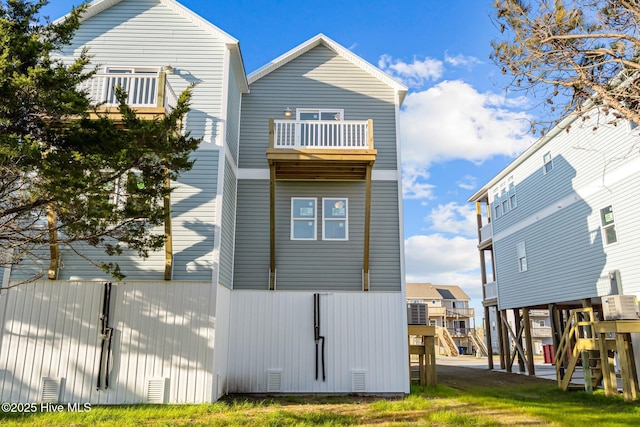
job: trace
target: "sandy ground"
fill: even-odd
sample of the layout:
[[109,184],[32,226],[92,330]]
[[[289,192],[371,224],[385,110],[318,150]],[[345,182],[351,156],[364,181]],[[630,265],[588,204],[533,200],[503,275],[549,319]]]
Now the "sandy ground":
[[480,386],[502,386],[548,382],[556,383],[555,367],[551,365],[545,365],[540,361],[535,363],[535,370],[536,376],[531,376],[526,373],[520,373],[516,362],[513,367],[513,374],[500,369],[498,357],[494,357],[494,371],[488,370],[487,357],[479,358],[471,356],[461,356],[457,357],[437,357],[437,383],[460,389],[467,389]]

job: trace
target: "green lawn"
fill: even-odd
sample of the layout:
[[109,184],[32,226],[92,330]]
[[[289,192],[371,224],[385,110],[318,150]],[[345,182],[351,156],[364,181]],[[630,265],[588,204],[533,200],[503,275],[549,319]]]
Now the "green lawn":
[[562,392],[552,382],[548,385],[533,385],[492,388],[478,388],[462,391],[444,386],[430,387],[412,387],[412,394],[402,399],[388,399],[368,397],[285,397],[261,399],[242,397],[228,397],[214,404],[198,405],[143,405],[108,407],[93,407],[89,413],[40,413],[23,415],[5,414],[0,416],[0,425],[72,426],[191,426],[202,425],[225,426],[254,426],[363,425],[482,426],[546,425],[592,427],[607,426],[640,426],[640,404],[626,403],[620,397],[608,398],[601,392],[590,395],[583,392]]

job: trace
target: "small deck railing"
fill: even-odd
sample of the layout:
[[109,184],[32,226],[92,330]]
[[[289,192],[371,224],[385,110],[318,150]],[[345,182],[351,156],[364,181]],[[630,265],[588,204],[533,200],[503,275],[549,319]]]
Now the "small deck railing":
[[479,244],[482,245],[486,244],[488,241],[492,239],[493,232],[492,227],[492,223],[486,223],[480,230],[480,240]]
[[485,296],[485,300],[491,300],[497,298],[498,294],[497,285],[497,281],[493,281],[488,283],[484,284]]
[[177,96],[167,81],[164,72],[156,73],[112,73],[96,74],[90,79],[83,83],[80,88],[86,91],[91,101],[97,106],[117,106],[118,102],[116,98],[116,88],[121,87],[127,94],[126,103],[131,107],[163,107],[168,111],[172,110],[177,103]]
[[272,132],[273,138],[272,148],[289,149],[373,149],[373,131],[372,121],[316,121],[294,120],[273,120],[273,128]]

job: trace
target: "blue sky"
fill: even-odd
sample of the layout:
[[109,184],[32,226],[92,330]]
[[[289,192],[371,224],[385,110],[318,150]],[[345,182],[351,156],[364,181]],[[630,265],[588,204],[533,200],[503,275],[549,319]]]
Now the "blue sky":
[[[491,0],[419,0],[319,2],[281,1],[223,1],[179,0],[182,4],[239,40],[247,72],[251,72],[321,32],[404,83],[411,88],[401,111],[406,265],[406,282],[428,282],[444,285],[460,285],[469,295],[480,319],[481,293],[474,206],[465,200],[533,142],[526,119],[533,111],[526,99],[507,95],[503,88],[509,81],[489,59],[491,40],[499,35],[491,20]],[[78,1],[54,0],[43,11],[53,19],[63,16]]]

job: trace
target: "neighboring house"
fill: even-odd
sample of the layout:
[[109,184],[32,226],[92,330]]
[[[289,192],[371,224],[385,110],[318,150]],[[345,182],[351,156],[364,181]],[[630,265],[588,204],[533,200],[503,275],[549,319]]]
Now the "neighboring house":
[[475,335],[474,324],[474,309],[469,307],[470,299],[466,293],[457,285],[435,285],[428,283],[407,283],[407,303],[427,304],[428,325],[446,328],[451,336],[457,348],[461,349],[464,354],[474,354],[475,346],[471,337]]
[[[543,346],[549,345],[553,345],[551,322],[548,310],[536,309],[529,310],[530,322],[530,331],[532,339],[533,351],[533,355],[543,355]],[[497,329],[498,325],[496,317],[495,310],[491,310],[489,322],[491,330],[489,335],[491,338],[491,347],[495,355],[500,347],[498,332]],[[508,323],[512,329],[514,325],[513,312],[507,312]]]
[[[126,84],[130,93],[150,88],[151,102],[133,103],[140,111],[158,115],[171,106],[173,95],[196,83],[184,128],[202,140],[193,169],[180,177],[172,195],[172,243],[145,261],[127,253],[117,258],[126,279],[116,283],[71,251],[62,251],[57,280],[41,280],[4,291],[0,294],[0,400],[26,402],[51,401],[109,404],[151,402],[163,403],[210,402],[229,392],[409,393],[408,358],[402,237],[398,113],[407,88],[321,34],[246,77],[237,40],[172,0],[105,0],[92,2],[70,48],[61,54],[70,59],[87,46],[101,70],[94,82],[96,100],[109,100],[109,86]],[[47,271],[49,259],[39,264],[25,264],[0,273],[3,284],[10,285],[39,269]],[[85,256],[103,260],[104,255],[83,247]],[[292,112],[292,118],[282,117],[285,109]],[[149,85],[133,83],[145,78]]]
[[[522,326],[526,337],[528,326],[544,319],[533,315],[536,310],[549,310],[550,317],[557,320],[543,326],[545,333],[548,324],[555,332],[555,345],[568,319],[570,309],[593,306],[596,314],[603,316],[601,305],[604,297],[617,294],[640,295],[640,265],[632,254],[640,253],[640,223],[638,219],[636,202],[640,193],[640,154],[637,148],[640,137],[637,127],[621,119],[616,126],[607,123],[611,117],[595,112],[589,116],[570,115],[477,191],[468,201],[476,203],[479,234],[479,245],[487,334],[489,343],[495,343],[495,333],[514,338],[505,328],[508,310],[515,322],[513,333]],[[504,339],[499,348],[501,354],[509,353],[509,345]]]

